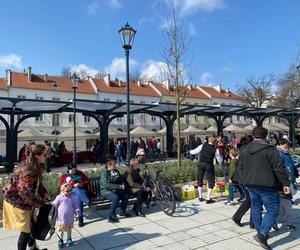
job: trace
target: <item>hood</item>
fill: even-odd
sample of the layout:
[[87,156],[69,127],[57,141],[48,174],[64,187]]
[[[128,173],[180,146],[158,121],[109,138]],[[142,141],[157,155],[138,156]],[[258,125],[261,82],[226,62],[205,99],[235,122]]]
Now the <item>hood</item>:
[[289,152],[285,150],[278,146],[277,145],[276,149],[281,152],[285,154],[289,154]]
[[253,155],[265,149],[273,147],[273,146],[268,144],[264,142],[251,142],[253,143],[249,143],[247,147],[248,152],[252,155]]

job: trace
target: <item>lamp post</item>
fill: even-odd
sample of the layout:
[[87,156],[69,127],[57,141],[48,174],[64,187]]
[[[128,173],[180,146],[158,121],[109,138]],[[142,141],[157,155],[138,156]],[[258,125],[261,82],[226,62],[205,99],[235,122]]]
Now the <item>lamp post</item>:
[[291,101],[292,111],[291,117],[292,121],[292,142],[293,152],[295,149],[295,130],[294,117],[294,113],[295,103],[296,97],[293,90],[290,91],[290,96],[289,96]]
[[74,145],[73,152],[73,163],[74,167],[77,167],[77,161],[76,144],[76,93],[78,86],[78,84],[80,79],[74,72],[71,78],[73,93],[73,118],[74,130],[73,141]]
[[126,98],[127,104],[126,108],[127,120],[127,148],[126,159],[126,163],[129,167],[130,155],[130,99],[129,78],[129,51],[131,50],[134,39],[136,32],[127,22],[126,25],[122,27],[119,31],[120,36],[122,44],[122,48],[123,47],[125,51],[126,63]]

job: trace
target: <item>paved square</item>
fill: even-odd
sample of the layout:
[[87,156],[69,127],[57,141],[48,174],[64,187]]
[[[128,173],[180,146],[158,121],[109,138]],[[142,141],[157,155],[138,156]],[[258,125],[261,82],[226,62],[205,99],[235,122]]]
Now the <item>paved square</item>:
[[[249,212],[243,219],[246,225],[241,228],[237,227],[230,219],[234,213],[238,206],[225,206],[223,201],[208,205],[196,199],[178,204],[174,217],[169,217],[159,210],[159,206],[153,207],[149,210],[145,208],[147,214],[146,218],[135,217],[129,218],[121,218],[120,223],[112,224],[107,222],[108,214],[108,210],[104,210],[92,211],[86,214],[86,224],[83,228],[79,228],[75,225],[73,236],[76,244],[72,247],[66,247],[66,249],[91,250],[112,249],[116,250],[123,249],[143,249],[147,250],[162,249],[168,249],[173,250],[182,249],[227,250],[252,250],[261,249],[259,245],[253,240],[254,230],[249,229]],[[294,219],[297,230],[292,232],[287,231],[282,227],[279,232],[271,231],[269,242],[274,249],[293,250],[300,250],[300,205],[293,206],[293,211]],[[15,250],[18,236],[17,232],[4,232],[0,228],[0,250]],[[53,250],[58,249],[57,244],[57,237],[53,236],[51,240],[47,242],[39,242],[40,246]],[[299,200],[300,196],[299,194],[295,198]]]

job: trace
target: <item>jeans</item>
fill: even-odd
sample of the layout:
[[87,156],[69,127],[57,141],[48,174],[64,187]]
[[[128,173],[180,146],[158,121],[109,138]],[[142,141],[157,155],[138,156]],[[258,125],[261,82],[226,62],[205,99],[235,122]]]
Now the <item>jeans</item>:
[[110,217],[116,218],[116,210],[119,202],[121,199],[121,210],[125,212],[127,208],[129,196],[126,192],[117,194],[113,192],[110,193],[104,196],[104,198],[111,201],[110,213]]
[[117,156],[117,164],[119,165],[125,162],[124,161],[124,160],[122,155],[118,155],[120,156]]
[[243,186],[240,186],[243,191],[243,192],[245,195],[245,199],[240,206],[236,212],[233,216],[237,221],[241,221],[242,218],[249,209],[251,209],[250,216],[250,226],[254,228],[255,227],[253,222],[252,215],[251,202],[250,195],[248,189]]
[[73,192],[77,195],[78,200],[79,212],[79,217],[82,217],[83,215],[83,205],[84,203],[88,205],[91,203],[91,199],[88,196],[86,189],[82,188],[73,188]]
[[229,201],[233,201],[234,197],[234,188],[236,188],[238,190],[241,201],[242,200],[246,197],[245,196],[243,190],[238,184],[234,184],[230,183],[228,187],[229,194],[228,199]]
[[[251,199],[252,211],[252,216],[255,227],[258,232],[265,236],[266,236],[270,233],[271,228],[274,224],[279,213],[279,197],[278,193],[274,191],[270,191],[256,188],[248,188]],[[266,209],[266,213],[265,214],[263,218],[262,216],[262,208],[263,204]]]

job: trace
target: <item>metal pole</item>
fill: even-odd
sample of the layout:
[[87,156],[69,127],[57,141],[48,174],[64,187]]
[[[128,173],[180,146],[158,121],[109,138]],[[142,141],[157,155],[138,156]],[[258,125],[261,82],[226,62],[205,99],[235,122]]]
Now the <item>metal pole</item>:
[[295,151],[295,129],[294,114],[294,107],[292,110],[292,141],[293,151]]
[[127,145],[126,162],[127,166],[129,166],[130,158],[130,96],[129,79],[129,49],[125,49],[126,63],[126,88],[127,106]]
[[73,121],[74,127],[74,136],[73,140],[74,145],[73,154],[73,161],[74,167],[77,167],[77,161],[76,144],[76,87],[73,87],[74,93],[73,104],[74,110],[73,108],[73,113],[74,123]]

